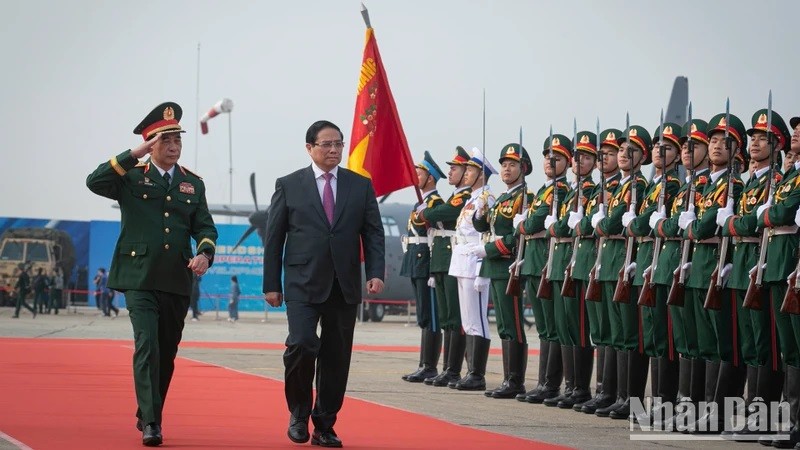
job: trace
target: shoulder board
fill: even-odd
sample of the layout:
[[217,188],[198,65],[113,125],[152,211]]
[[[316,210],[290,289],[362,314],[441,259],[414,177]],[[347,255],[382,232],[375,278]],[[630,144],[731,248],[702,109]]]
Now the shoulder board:
[[430,201],[433,201],[441,199],[441,197],[440,196],[436,194],[432,194],[430,197]]
[[561,189],[568,189],[569,187],[566,182],[560,181],[558,183],[558,187]]
[[648,180],[642,175],[638,175],[637,178],[637,182],[642,183],[648,184]]
[[611,181],[607,183],[606,183],[608,187],[615,187],[619,185],[619,181],[620,180],[616,179]]
[[589,188],[593,188],[595,185],[596,184],[592,181],[585,181],[582,186],[583,189]]
[[681,182],[679,179],[679,178],[673,176],[669,176],[667,177],[667,181],[668,183],[672,182],[680,184]]
[[456,195],[451,199],[449,203],[453,206],[459,206],[463,204],[464,200],[463,196],[459,195]]
[[190,170],[184,166],[179,166],[184,172],[192,175],[196,177],[201,180],[202,180],[202,177],[195,173]]

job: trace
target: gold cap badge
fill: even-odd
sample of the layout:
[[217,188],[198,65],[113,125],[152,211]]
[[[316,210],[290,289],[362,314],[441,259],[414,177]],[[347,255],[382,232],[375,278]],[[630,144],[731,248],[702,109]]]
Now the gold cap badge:
[[586,144],[590,143],[589,136],[587,135],[583,135],[580,140],[581,145],[582,144]]
[[174,118],[174,111],[172,107],[167,107],[164,109],[163,116],[164,120],[173,120]]

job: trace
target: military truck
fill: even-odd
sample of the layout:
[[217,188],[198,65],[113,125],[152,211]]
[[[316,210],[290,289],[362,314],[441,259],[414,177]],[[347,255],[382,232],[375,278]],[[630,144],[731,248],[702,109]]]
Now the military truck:
[[15,303],[10,294],[16,282],[16,270],[21,262],[29,266],[32,277],[41,267],[47,275],[52,275],[56,267],[60,267],[63,273],[65,286],[70,279],[76,262],[74,245],[71,236],[66,232],[58,229],[40,228],[19,228],[6,230],[0,237],[0,289],[0,305],[9,305]]

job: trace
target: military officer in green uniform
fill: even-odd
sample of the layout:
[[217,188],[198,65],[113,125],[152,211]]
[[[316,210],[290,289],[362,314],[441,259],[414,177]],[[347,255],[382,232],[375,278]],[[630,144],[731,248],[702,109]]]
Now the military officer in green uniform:
[[594,231],[590,218],[599,208],[600,204],[607,204],[611,193],[618,187],[621,178],[617,158],[619,147],[617,139],[624,132],[610,127],[599,134],[601,156],[596,165],[601,172],[604,185],[598,183],[590,195],[588,204],[585,209],[579,206],[578,211],[569,212],[568,226],[574,229],[574,235],[580,238],[573,275],[576,282],[576,290],[584,298],[588,316],[591,340],[597,348],[597,381],[595,397],[575,410],[590,414],[594,414],[598,408],[603,408],[615,403],[617,386],[616,377],[616,354],[612,346],[611,328],[608,310],[599,297],[594,299],[589,298],[587,294],[591,271],[595,270],[595,263],[597,259],[597,244]]
[[[628,128],[627,135],[618,138],[620,149],[618,160],[622,175],[621,181],[611,197],[606,215],[606,208],[602,207],[593,215],[591,220],[596,234],[607,238],[606,246],[601,257],[600,279],[603,285],[602,289],[603,301],[609,309],[609,315],[612,332],[612,342],[617,354],[617,401],[606,408],[599,408],[595,414],[601,417],[610,417],[614,419],[628,419],[630,408],[630,395],[638,394],[639,388],[643,390],[646,383],[648,361],[639,340],[639,315],[635,298],[629,298],[627,303],[614,302],[613,298],[620,271],[625,270],[632,276],[635,266],[632,261],[625,266],[626,242],[621,219],[625,212],[631,210],[633,203],[640,206],[648,182],[641,174],[640,169],[642,165],[651,163],[651,136],[642,126],[634,125]],[[636,182],[635,197],[631,188]]]
[[[764,438],[758,442],[781,448],[790,448],[800,440],[797,413],[800,403],[800,331],[800,316],[790,315],[780,311],[787,288],[786,280],[795,268],[797,263],[798,241],[797,211],[800,204],[800,174],[797,169],[788,171],[777,185],[773,196],[767,204],[760,206],[757,210],[759,228],[769,228],[766,264],[763,274],[763,290],[762,303],[770,302],[769,308],[777,336],[777,349],[782,356],[786,372],[784,384],[784,396],[789,405],[792,430],[788,440],[772,440]],[[789,132],[784,121],[778,113],[772,111],[772,128],[767,130],[767,110],[761,109],[752,116],[752,127],[747,132],[751,137],[751,145],[770,145],[770,140],[776,155],[785,149],[790,140]],[[799,120],[793,119],[792,124],[796,127]],[[774,355],[772,361],[777,359]]]
[[[581,244],[580,236],[573,236],[574,232],[568,223],[569,213],[580,209],[585,209],[595,185],[591,175],[597,161],[597,134],[587,131],[580,131],[575,136],[572,170],[575,175],[575,180],[559,207],[558,220],[547,226],[553,220],[552,215],[544,220],[551,239],[556,239],[550,279],[553,284],[554,313],[559,342],[562,347],[561,355],[566,387],[565,394],[556,404],[559,408],[568,409],[591,400],[590,382],[593,369],[594,351],[589,334],[589,325],[584,292],[576,286],[574,293],[563,292],[567,274],[571,272],[577,263],[577,246]],[[552,404],[553,399],[547,399],[544,404]]]
[[439,325],[444,334],[443,364],[445,368],[439,375],[425,379],[425,384],[443,387],[459,380],[466,349],[466,337],[462,330],[458,294],[458,283],[456,278],[448,274],[452,255],[451,237],[455,235],[456,223],[463,207],[471,195],[471,187],[464,184],[466,164],[471,158],[468,152],[459,145],[452,160],[446,163],[451,166],[448,175],[448,183],[456,188],[453,194],[445,201],[419,211],[419,218],[429,223],[429,235],[434,236],[431,245],[431,256],[429,285],[435,285],[436,299],[438,305]]
[[[655,289],[652,279],[652,272],[654,253],[654,233],[649,224],[651,215],[657,210],[660,196],[664,193],[662,211],[670,208],[680,187],[680,182],[677,177],[676,165],[680,157],[680,142],[681,128],[678,124],[668,122],[654,132],[652,154],[655,173],[644,194],[642,203],[637,207],[638,211],[627,211],[621,219],[627,236],[636,236],[638,244],[636,258],[636,267],[632,285],[639,291],[632,301],[639,298],[642,290]],[[641,319],[640,333],[645,354],[650,358],[651,385],[652,397],[658,397],[659,387],[658,360],[667,356],[668,342],[666,293],[662,292],[664,298],[662,303],[656,302],[653,307],[638,306]],[[637,379],[639,391],[643,391],[645,380]],[[645,287],[645,274],[649,278]],[[629,391],[635,390],[629,384]]]
[[[560,288],[552,287],[553,297],[549,299],[538,298],[538,290],[541,282],[547,282],[548,275],[554,279],[563,281],[563,273],[558,274],[553,265],[553,255],[549,255],[551,234],[547,230],[557,219],[558,211],[553,211],[555,197],[561,205],[570,188],[566,180],[566,172],[572,160],[572,144],[570,139],[561,134],[553,134],[552,139],[552,160],[550,136],[545,141],[543,147],[543,170],[547,178],[546,183],[539,188],[529,209],[517,215],[514,220],[516,229],[526,240],[524,256],[520,273],[526,280],[526,294],[532,306],[540,344],[539,372],[546,376],[539,378],[539,385],[533,390],[517,396],[518,400],[555,406],[570,394],[574,386],[574,379],[572,367],[572,353],[563,356],[562,350],[572,351],[572,347],[563,345],[559,339],[559,325],[555,314],[556,303],[563,313],[563,301],[560,297]],[[560,386],[563,378],[567,378],[567,392],[561,395]],[[551,269],[549,274],[545,273],[545,267]],[[558,300],[556,301],[556,290],[558,290]]]
[[[192,283],[192,273],[203,275],[213,261],[217,231],[208,208],[202,179],[177,163],[182,149],[180,120],[183,112],[177,103],[167,102],[156,107],[134,129],[145,141],[133,150],[127,150],[101,164],[88,176],[86,184],[93,193],[118,201],[121,212],[121,231],[112,259],[108,287],[125,293],[135,341],[133,369],[136,395],[139,408],[137,426],[143,433],[143,445],[156,446],[162,443],[161,427],[163,406],[174,370],[174,362],[188,309]],[[196,256],[192,251],[191,238],[196,242]],[[138,160],[149,154],[151,158],[142,164]]]
[[439,327],[438,308],[431,294],[432,289],[427,285],[430,274],[430,254],[428,230],[428,222],[419,218],[417,209],[423,207],[433,207],[443,202],[436,189],[436,182],[446,176],[426,150],[423,160],[416,165],[417,187],[421,194],[422,200],[410,214],[407,229],[407,235],[403,237],[404,256],[400,274],[411,279],[415,294],[417,323],[421,330],[420,358],[417,370],[402,377],[403,380],[411,382],[423,382],[426,378],[435,377],[438,373],[437,368],[442,342],[442,334]]
[[499,388],[485,391],[486,396],[496,398],[513,398],[518,394],[525,392],[524,382],[527,364],[528,348],[526,336],[523,329],[523,308],[522,295],[506,295],[506,288],[510,277],[509,268],[514,261],[517,241],[513,225],[514,216],[522,212],[523,202],[531,203],[533,194],[525,187],[524,177],[532,172],[531,161],[526,150],[518,144],[508,144],[502,148],[499,159],[501,179],[508,189],[497,198],[495,203],[486,214],[481,214],[484,208],[479,198],[476,202],[473,223],[477,231],[484,233],[484,243],[474,245],[470,252],[482,260],[479,277],[490,279],[490,293],[494,307],[498,332],[501,339],[504,365],[504,380]]

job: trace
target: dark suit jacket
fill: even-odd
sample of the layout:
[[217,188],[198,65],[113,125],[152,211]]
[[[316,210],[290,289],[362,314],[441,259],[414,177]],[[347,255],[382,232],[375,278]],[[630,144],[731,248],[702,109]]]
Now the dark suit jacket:
[[[385,271],[384,232],[371,180],[339,166],[333,225],[329,224],[323,208],[313,171],[309,166],[277,180],[269,211],[265,243],[263,292],[282,292],[286,301],[321,303],[328,299],[334,279],[338,279],[346,303],[361,303],[361,283],[360,244],[363,240],[366,277],[384,279]],[[281,278],[282,271],[284,276],[282,288]]]

